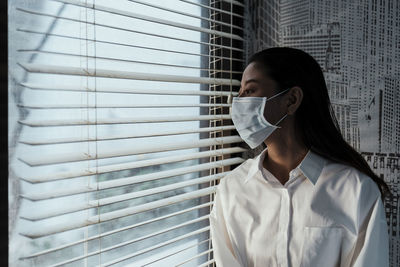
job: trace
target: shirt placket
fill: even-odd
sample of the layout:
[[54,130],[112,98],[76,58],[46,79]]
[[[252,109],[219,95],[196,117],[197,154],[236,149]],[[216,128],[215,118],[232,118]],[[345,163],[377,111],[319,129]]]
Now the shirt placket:
[[277,253],[278,267],[285,267],[289,266],[288,263],[288,246],[290,214],[290,197],[288,189],[284,188],[281,191],[281,200],[279,220],[278,241]]

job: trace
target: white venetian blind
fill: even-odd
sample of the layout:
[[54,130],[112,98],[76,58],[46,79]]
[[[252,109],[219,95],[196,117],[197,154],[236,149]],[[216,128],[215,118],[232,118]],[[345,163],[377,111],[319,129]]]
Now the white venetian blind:
[[17,231],[20,235],[12,240],[10,252],[15,264],[23,266],[208,266],[213,264],[208,218],[217,181],[234,167],[244,161],[240,156],[245,149],[239,146],[241,139],[235,134],[229,113],[229,96],[235,95],[240,85],[240,67],[242,63],[242,4],[237,1],[169,0],[165,1],[135,0],[59,0],[55,1],[16,1],[16,34],[22,41],[16,43],[19,56],[17,71],[22,73],[16,83],[15,90],[19,113],[15,161],[12,166],[20,186],[20,207],[18,211]]

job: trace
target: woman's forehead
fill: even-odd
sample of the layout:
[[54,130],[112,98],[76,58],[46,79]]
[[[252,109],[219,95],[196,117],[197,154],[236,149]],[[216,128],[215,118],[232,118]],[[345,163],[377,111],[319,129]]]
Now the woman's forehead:
[[242,75],[241,86],[243,87],[247,84],[253,82],[257,83],[263,86],[271,87],[271,86],[275,88],[276,86],[276,82],[271,79],[262,68],[259,64],[255,63],[250,63],[246,68],[243,73]]

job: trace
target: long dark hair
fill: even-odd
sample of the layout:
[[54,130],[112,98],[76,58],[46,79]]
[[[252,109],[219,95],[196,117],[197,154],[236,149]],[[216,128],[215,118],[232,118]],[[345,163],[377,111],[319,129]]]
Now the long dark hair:
[[373,172],[368,164],[362,156],[352,147],[345,141],[342,135],[330,101],[326,84],[321,68],[316,60],[304,51],[297,49],[285,47],[275,47],[260,51],[252,56],[249,60],[248,64],[253,62],[258,64],[265,70],[267,75],[278,84],[278,90],[281,91],[290,87],[297,86],[301,88],[303,92],[303,100],[296,112],[295,123],[296,130],[300,133],[303,142],[308,148],[324,157],[339,163],[345,164],[353,167],[372,178],[378,186],[381,193],[382,201],[386,196],[393,197],[387,184]]

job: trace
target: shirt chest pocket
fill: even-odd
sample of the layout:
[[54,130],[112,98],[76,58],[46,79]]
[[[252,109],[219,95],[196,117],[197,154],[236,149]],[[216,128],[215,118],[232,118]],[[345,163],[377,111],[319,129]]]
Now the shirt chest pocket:
[[304,236],[302,249],[301,262],[301,267],[316,267],[320,266],[329,267],[333,267],[340,266],[341,250],[343,234],[343,229],[340,227],[304,227]]

